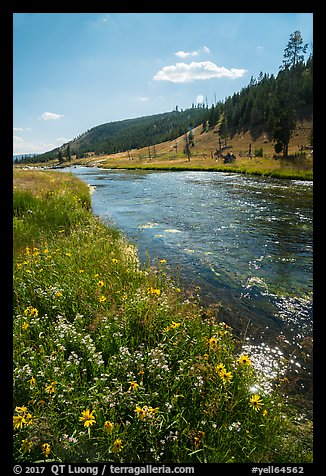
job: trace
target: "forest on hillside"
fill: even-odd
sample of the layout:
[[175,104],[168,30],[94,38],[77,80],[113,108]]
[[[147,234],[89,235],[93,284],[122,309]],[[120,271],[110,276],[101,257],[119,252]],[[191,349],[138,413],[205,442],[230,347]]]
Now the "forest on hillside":
[[[313,53],[305,60],[308,45],[304,44],[300,31],[291,34],[284,52],[283,61],[276,76],[261,72],[256,79],[252,77],[248,85],[224,100],[212,105],[205,104],[193,105],[190,109],[181,110],[177,107],[171,112],[103,124],[90,129],[71,141],[51,151],[32,157],[22,157],[18,163],[45,162],[52,159],[57,159],[62,162],[72,157],[81,158],[90,153],[98,155],[115,153],[144,147],[175,139],[201,124],[204,132],[217,127],[221,138],[231,137],[237,132],[250,131],[254,134],[266,133],[270,140],[274,141],[276,152],[287,156],[289,142],[298,121],[304,119],[312,120],[313,108]],[[313,145],[313,134],[311,129],[310,144]]]

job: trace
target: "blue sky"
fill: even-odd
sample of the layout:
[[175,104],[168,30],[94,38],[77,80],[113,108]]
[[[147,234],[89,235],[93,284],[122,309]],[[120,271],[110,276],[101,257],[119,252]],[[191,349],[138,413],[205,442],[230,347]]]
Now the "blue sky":
[[41,153],[59,146],[91,128],[103,123],[171,111],[177,107],[184,110],[195,103],[208,101],[209,106],[216,100],[222,100],[245,87],[252,76],[257,78],[260,72],[276,75],[282,62],[284,50],[292,33],[299,29],[310,54],[313,40],[313,13],[14,13],[14,81],[13,142],[14,154]]

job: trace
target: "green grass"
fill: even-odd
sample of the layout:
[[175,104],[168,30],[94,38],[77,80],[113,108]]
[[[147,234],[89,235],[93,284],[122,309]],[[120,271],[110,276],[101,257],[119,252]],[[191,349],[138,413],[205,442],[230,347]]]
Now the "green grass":
[[[240,363],[241,346],[228,326],[219,320],[215,312],[203,308],[187,296],[169,276],[168,266],[173,264],[161,260],[152,268],[140,266],[136,251],[117,230],[104,226],[90,212],[87,186],[71,175],[51,172],[19,171],[14,174],[14,409],[14,460],[18,462],[56,461],[67,462],[170,463],[201,462],[308,462],[312,460],[310,426],[296,421],[297,413],[286,406],[282,382],[276,379],[272,392],[256,382],[262,380],[250,363]],[[254,394],[258,400],[257,410],[250,402]]]

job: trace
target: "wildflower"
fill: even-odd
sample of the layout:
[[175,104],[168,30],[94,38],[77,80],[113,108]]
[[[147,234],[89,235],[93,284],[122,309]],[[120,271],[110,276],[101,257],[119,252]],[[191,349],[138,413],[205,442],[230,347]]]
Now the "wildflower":
[[45,387],[45,391],[50,394],[53,394],[55,390],[55,386],[57,383],[58,382],[54,381],[52,382],[48,385]]
[[151,418],[158,412],[159,408],[160,407],[152,408],[154,407],[150,407],[146,408],[146,409],[149,417]]
[[148,294],[160,296],[161,292],[160,289],[155,288],[151,287],[149,287],[147,292]]
[[25,253],[26,255],[30,255],[30,248],[28,247],[25,248]]
[[239,364],[242,364],[251,365],[251,361],[249,357],[247,356],[249,355],[242,355],[238,360]]
[[123,447],[122,448],[122,443],[121,439],[116,439],[113,444],[112,449],[113,452],[116,453],[120,451]]
[[59,291],[55,292],[55,297],[62,297],[63,294]]
[[22,325],[22,329],[23,331],[27,330],[27,329],[29,326],[28,322],[25,321]]
[[80,273],[84,273],[84,269],[80,269],[79,272]]
[[26,416],[27,420],[26,421],[26,425],[30,425],[32,424],[32,420],[33,418],[31,413],[28,413]]
[[133,411],[136,412],[138,414],[138,418],[141,420],[144,420],[147,415],[146,409],[144,409],[140,407],[137,405],[135,410]]
[[69,252],[65,253],[66,256],[70,257],[73,255]]
[[23,415],[17,415],[13,416],[13,427],[15,430],[22,429],[23,425],[27,423],[25,417],[24,413]]
[[34,318],[38,317],[38,310],[35,308],[31,306],[28,306],[24,311],[24,315],[27,316],[32,317],[36,317]]
[[107,298],[103,295],[102,294],[99,298],[99,301],[103,303],[104,302],[106,302]]
[[137,382],[133,381],[129,381],[128,383],[130,384],[129,391],[134,390],[136,391],[138,389],[139,385]]
[[36,381],[34,377],[30,377],[32,378],[29,380],[30,385],[33,386],[35,385]]
[[182,323],[177,323],[173,321],[172,322],[172,323],[170,327],[172,329],[178,328],[181,324]]
[[217,345],[218,341],[216,337],[212,336],[214,337],[211,337],[208,341],[208,342],[210,349],[215,349]]
[[119,261],[115,258],[113,258],[111,259],[112,263],[116,265],[118,262]]
[[266,417],[268,413],[268,412],[265,408],[262,413],[263,416]]
[[26,414],[27,410],[27,406],[26,408],[24,405],[21,407],[15,407],[15,411],[18,413]]
[[100,277],[99,276],[99,274],[97,273],[93,276],[96,278]]
[[42,443],[42,451],[45,457],[48,457],[51,451],[51,447],[48,443],[44,443],[43,445]]
[[33,446],[33,442],[26,439],[22,440],[22,446],[21,444],[22,450],[25,454],[25,452],[30,452]]
[[82,416],[78,419],[82,422],[84,422],[84,426],[87,428],[93,424],[96,423],[95,416],[92,414],[94,414],[94,410],[90,412],[89,408],[88,410],[87,408],[86,410],[82,412]]
[[103,287],[105,283],[103,282],[105,281],[102,280],[98,281],[97,285],[101,288]]
[[233,422],[228,428],[230,431],[235,430],[238,432],[241,430],[241,422],[237,421],[238,422]]
[[216,364],[215,371],[219,374],[221,372],[226,372],[226,368],[225,368],[224,364],[220,363],[217,366]]
[[221,379],[222,379],[223,383],[230,382],[232,378],[232,376],[231,372],[227,372],[226,370],[221,370],[218,374]]
[[166,259],[160,259],[160,263],[163,264],[167,263],[166,262]]
[[114,426],[114,424],[112,422],[108,421],[107,420],[104,424],[104,430],[109,433],[112,433]]
[[250,398],[249,403],[251,406],[255,411],[259,411],[264,404],[261,398],[258,394],[255,394]]

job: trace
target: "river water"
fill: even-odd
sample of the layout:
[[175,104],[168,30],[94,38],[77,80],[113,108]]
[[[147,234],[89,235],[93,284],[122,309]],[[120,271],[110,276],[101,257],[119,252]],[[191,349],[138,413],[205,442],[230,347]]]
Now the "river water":
[[140,260],[158,263],[158,259],[166,259],[171,275],[179,277],[182,286],[189,293],[199,292],[203,303],[219,305],[219,317],[229,325],[245,344],[245,350],[256,358],[256,366],[260,366],[270,375],[276,375],[286,364],[296,379],[300,392],[311,392],[312,355],[313,233],[312,182],[267,178],[217,172],[174,172],[107,170],[97,168],[77,167],[70,170],[96,189],[92,196],[92,211],[105,222],[119,228],[129,240],[138,247]]

